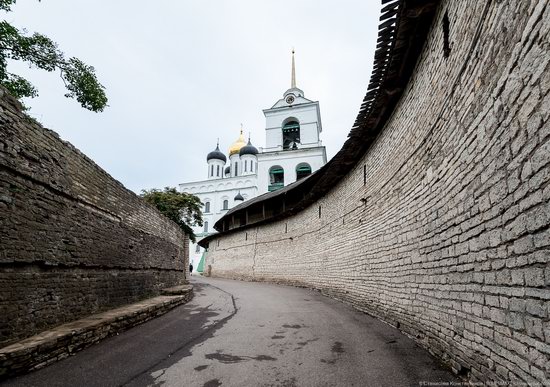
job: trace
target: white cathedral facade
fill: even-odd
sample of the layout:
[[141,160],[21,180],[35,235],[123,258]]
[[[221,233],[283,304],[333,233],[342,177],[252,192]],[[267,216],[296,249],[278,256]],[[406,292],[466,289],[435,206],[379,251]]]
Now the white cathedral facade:
[[[241,128],[239,137],[229,148],[228,157],[221,151],[218,144],[215,150],[207,154],[207,180],[179,184],[179,191],[196,195],[204,205],[203,210],[204,227],[194,229],[199,240],[203,237],[215,232],[213,226],[227,211],[244,201],[268,192],[277,190],[314,172],[326,164],[326,151],[320,139],[322,130],[319,103],[305,98],[303,91],[296,87],[294,52],[292,52],[292,67],[291,86],[271,108],[263,110],[266,120],[266,136],[265,147],[256,148],[250,141],[246,142]],[[202,250],[197,244],[190,244],[190,262],[195,269],[202,269],[200,265]]]

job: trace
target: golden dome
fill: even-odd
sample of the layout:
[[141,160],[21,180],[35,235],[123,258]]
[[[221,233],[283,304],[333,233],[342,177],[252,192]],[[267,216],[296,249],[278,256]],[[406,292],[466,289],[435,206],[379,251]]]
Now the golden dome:
[[238,154],[241,148],[245,146],[246,144],[243,134],[243,130],[241,129],[239,138],[230,146],[229,151],[229,156],[231,156],[234,154]]

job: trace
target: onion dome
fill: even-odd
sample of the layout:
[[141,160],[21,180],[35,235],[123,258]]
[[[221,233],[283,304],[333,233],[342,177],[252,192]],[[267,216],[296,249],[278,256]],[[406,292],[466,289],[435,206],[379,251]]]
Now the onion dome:
[[242,147],[244,147],[246,144],[243,134],[243,132],[242,127],[240,133],[240,134],[238,139],[230,146],[229,151],[229,156],[231,156],[235,154],[238,154]]
[[225,176],[226,175],[230,174],[230,166],[227,166],[224,171]]
[[250,140],[249,138],[247,145],[241,148],[239,152],[240,157],[241,156],[246,155],[257,155],[258,153],[258,149],[252,145]]
[[234,201],[244,201],[244,197],[241,195],[240,190],[237,195],[234,197]]
[[226,156],[221,152],[219,148],[219,144],[218,144],[215,150],[207,154],[207,161],[210,161],[211,159],[215,159],[223,161],[225,163],[227,160]]

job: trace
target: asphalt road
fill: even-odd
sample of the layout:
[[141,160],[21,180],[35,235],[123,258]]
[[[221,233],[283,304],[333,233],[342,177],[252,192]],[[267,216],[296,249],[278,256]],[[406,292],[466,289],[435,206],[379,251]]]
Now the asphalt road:
[[102,342],[44,369],[4,382],[1,386],[101,386],[240,386],[418,386],[422,382],[444,385],[457,380],[449,371],[444,369],[426,352],[395,329],[346,305],[323,296],[311,290],[276,285],[194,277],[195,297],[191,302],[162,316]]

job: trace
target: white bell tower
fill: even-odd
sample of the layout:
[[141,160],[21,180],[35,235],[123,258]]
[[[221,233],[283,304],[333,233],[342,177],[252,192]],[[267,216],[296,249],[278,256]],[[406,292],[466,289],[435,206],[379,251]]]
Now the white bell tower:
[[306,99],[303,91],[296,84],[295,50],[292,50],[291,78],[290,87],[283,95],[271,108],[263,110],[266,120],[266,148],[260,148],[261,157],[258,158],[258,170],[259,192],[273,191],[279,189],[316,171],[326,163],[326,151],[320,139],[322,129],[319,102]]
[[295,51],[292,49],[291,87],[283,93],[283,98],[277,101],[271,108],[263,110],[266,120],[266,145],[263,151],[275,151],[315,147],[321,146],[320,135],[322,130],[319,103],[305,98],[304,92],[296,86]]

